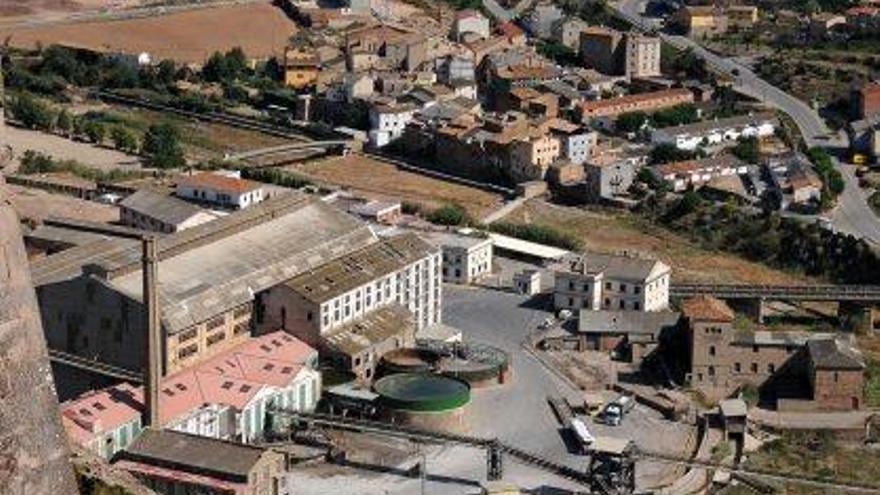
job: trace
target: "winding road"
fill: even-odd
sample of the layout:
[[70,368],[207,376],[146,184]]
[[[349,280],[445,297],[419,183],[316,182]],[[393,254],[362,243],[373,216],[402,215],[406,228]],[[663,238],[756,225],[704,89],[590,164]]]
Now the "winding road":
[[[750,68],[731,59],[720,56],[707,50],[693,40],[686,37],[659,33],[662,40],[681,50],[690,50],[718,72],[726,74],[735,79],[735,89],[789,115],[798,127],[808,147],[820,146],[836,150],[846,150],[850,144],[845,133],[835,133],[830,130],[818,112],[799,99],[783,91],[757,76]],[[835,164],[842,173],[846,186],[834,210],[828,215],[835,230],[861,238],[880,246],[880,220],[867,204],[867,195],[858,185],[858,179],[855,175],[855,167],[849,164],[842,164],[835,158]],[[611,6],[619,16],[636,26],[649,31],[649,24],[642,14],[645,0],[621,0]]]

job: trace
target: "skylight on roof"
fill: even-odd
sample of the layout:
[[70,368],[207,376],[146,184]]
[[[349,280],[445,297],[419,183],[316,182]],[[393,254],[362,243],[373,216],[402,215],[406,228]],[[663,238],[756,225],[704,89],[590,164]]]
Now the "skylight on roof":
[[228,390],[232,388],[233,384],[233,382],[229,381],[225,381],[221,386],[222,389]]
[[246,393],[250,391],[252,387],[249,385],[242,385],[239,390],[242,393]]
[[163,388],[163,393],[169,396],[174,396],[174,392],[170,389],[169,388],[165,388],[164,390]]
[[271,371],[273,368],[274,370],[274,365],[271,363],[266,363],[263,367],[264,370],[267,371]]
[[106,406],[99,402],[96,402],[91,405],[98,411],[102,411],[106,410]]

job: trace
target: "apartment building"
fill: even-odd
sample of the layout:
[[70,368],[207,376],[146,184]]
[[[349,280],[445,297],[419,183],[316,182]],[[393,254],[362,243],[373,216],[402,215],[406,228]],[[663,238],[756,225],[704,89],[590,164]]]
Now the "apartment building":
[[541,2],[534,6],[525,18],[524,23],[526,27],[533,36],[542,39],[551,39],[554,33],[554,29],[559,22],[565,18],[565,14],[561,8],[554,3],[549,2]]
[[546,133],[517,139],[511,142],[509,146],[509,159],[508,174],[516,182],[526,182],[534,180],[543,180],[547,170],[560,156],[561,148],[559,139]]
[[737,139],[753,137],[761,139],[774,135],[779,120],[771,113],[757,114],[719,119],[653,130],[651,139],[653,144],[671,144],[682,150],[695,150],[699,147],[726,146],[736,144]]
[[676,14],[676,22],[685,32],[686,36],[697,38],[704,38],[713,35],[726,33],[729,25],[728,17],[723,9],[713,6],[683,6]]
[[626,194],[633,183],[640,165],[633,160],[611,153],[592,157],[584,164],[586,196],[589,201],[600,202]]
[[[245,341],[252,335],[254,324],[254,302],[256,295],[313,268],[375,242],[376,238],[366,224],[321,201],[303,194],[289,193],[193,228],[163,236],[158,245],[160,260],[158,264],[164,374],[170,374],[208,358]],[[101,241],[74,247],[34,262],[32,272],[47,340],[50,347],[129,369],[143,368],[144,329],[140,242],[125,237],[109,237]]]
[[626,39],[625,69],[624,72],[625,76],[632,78],[642,78],[659,77],[661,74],[661,39],[657,37],[628,33]]
[[292,495],[294,490],[287,473],[289,461],[286,454],[272,450],[212,439],[167,430],[149,429],[112,463],[115,468],[129,472],[148,488],[161,495],[195,494],[226,495]]
[[557,310],[566,309],[574,311],[583,309],[592,310],[601,310],[660,311],[669,308],[669,285],[671,273],[670,267],[660,261],[633,257],[598,254],[583,254],[568,265],[567,269],[555,271],[554,306]]
[[493,265],[493,243],[491,238],[475,236],[435,232],[427,236],[427,241],[441,248],[443,261],[442,268],[443,281],[458,284],[470,284],[491,273]]
[[554,29],[554,39],[559,43],[574,51],[575,53],[579,53],[581,49],[581,33],[589,28],[589,24],[581,19],[570,17],[559,21]]
[[[276,331],[248,341],[218,355],[209,361],[165,377],[160,384],[159,403],[159,416],[162,428],[218,439],[248,442],[262,437],[267,426],[266,411],[270,404],[301,411],[312,411],[320,398],[320,376],[317,351],[282,331]],[[105,459],[109,459],[135,441],[142,431],[142,416],[144,412],[143,388],[124,383],[99,390],[87,392],[60,405],[62,423],[71,440]]]
[[679,105],[694,102],[694,95],[690,90],[681,88],[663,90],[592,101],[586,101],[579,104],[576,109],[578,116],[584,124],[589,124],[598,119],[609,119],[613,120],[621,114],[635,111],[650,112]]
[[176,195],[181,198],[224,208],[243,209],[261,202],[266,198],[263,187],[260,183],[242,179],[236,174],[232,175],[216,172],[205,172],[178,178],[176,185]]
[[191,228],[214,220],[219,217],[214,213],[182,200],[159,192],[147,189],[140,189],[118,203],[120,210],[120,220],[123,225],[147,231],[162,233],[172,233]]
[[389,339],[396,339],[398,348],[409,342],[406,336],[413,328],[417,331],[441,321],[441,256],[440,249],[430,245],[416,235],[407,233],[378,241],[301,274],[261,295],[259,302],[259,328],[280,328],[324,352],[338,354],[340,350],[330,345],[334,339],[341,340],[347,334],[363,336],[359,329],[364,319],[380,309],[395,305],[400,307],[411,315],[406,324],[392,329],[386,325],[375,341],[361,338],[365,346],[347,358],[367,380],[372,377],[372,368],[360,368],[361,362],[376,364],[384,349],[383,344]]
[[560,141],[560,157],[564,160],[576,165],[581,165],[588,161],[597,148],[598,138],[598,133],[594,131],[589,131],[584,127],[562,119],[554,119],[547,124],[550,135],[551,135]]
[[667,182],[673,191],[680,192],[692,187],[698,188],[716,178],[737,175],[744,175],[748,173],[748,165],[731,155],[722,155],[717,157],[676,162],[654,166],[651,170],[657,178]]
[[618,74],[621,66],[626,56],[626,47],[623,33],[610,28],[600,27],[590,27],[580,32],[580,56],[585,66],[607,75]]
[[713,401],[728,397],[746,385],[755,386],[774,398],[778,409],[805,410],[850,410],[863,408],[864,360],[860,353],[842,336],[821,333],[768,331],[743,332],[733,329],[735,314],[724,302],[709,296],[702,296],[682,301],[682,312],[689,332],[690,370],[686,379],[688,384]]

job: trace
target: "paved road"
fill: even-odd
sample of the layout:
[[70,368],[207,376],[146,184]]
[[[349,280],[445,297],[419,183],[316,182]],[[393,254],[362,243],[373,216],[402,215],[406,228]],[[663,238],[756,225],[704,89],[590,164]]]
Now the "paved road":
[[[662,40],[681,50],[690,49],[714,68],[735,78],[737,90],[785,113],[791,117],[799,128],[808,147],[821,146],[841,150],[848,149],[848,137],[843,133],[835,133],[830,130],[816,110],[797,98],[779,89],[759,77],[750,68],[731,59],[720,56],[705,49],[695,41],[683,36],[660,34]],[[853,166],[841,163],[835,159],[835,164],[841,171],[847,185],[839,200],[839,204],[829,215],[836,230],[860,237],[875,244],[880,244],[880,220],[867,204],[865,194],[858,185]],[[644,0],[622,0],[613,6],[620,15],[635,24],[645,26],[645,20],[642,15]]]

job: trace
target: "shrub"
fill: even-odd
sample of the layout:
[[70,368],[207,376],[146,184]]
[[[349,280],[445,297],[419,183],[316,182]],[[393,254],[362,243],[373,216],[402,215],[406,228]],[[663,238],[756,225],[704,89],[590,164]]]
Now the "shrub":
[[278,169],[243,168],[241,173],[243,178],[290,188],[299,189],[313,184],[310,180],[300,175],[290,172]]
[[573,236],[555,229],[549,226],[543,225],[525,224],[506,222],[496,222],[489,225],[488,229],[497,233],[529,241],[561,248],[573,251],[579,251],[582,247],[580,240]]
[[433,211],[428,215],[427,220],[438,225],[455,226],[469,225],[472,221],[467,211],[461,205],[455,204],[447,204]]

